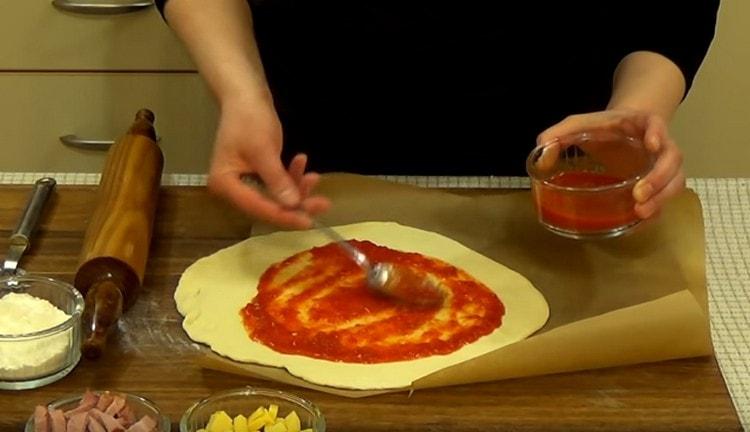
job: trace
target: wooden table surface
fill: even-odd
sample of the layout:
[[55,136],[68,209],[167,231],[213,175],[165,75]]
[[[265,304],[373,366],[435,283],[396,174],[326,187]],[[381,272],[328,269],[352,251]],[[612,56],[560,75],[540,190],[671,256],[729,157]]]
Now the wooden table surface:
[[[0,391],[0,431],[19,431],[35,406],[65,396],[78,394],[87,388],[110,389],[137,393],[154,400],[171,419],[175,431],[181,415],[192,403],[216,391],[247,385],[270,386],[295,393],[313,401],[323,411],[330,431],[515,431],[738,431],[742,429],[714,357],[708,357],[469,385],[384,395],[361,399],[350,399],[304,389],[265,382],[199,368],[195,362],[197,351],[181,330],[181,318],[175,308],[172,295],[182,271],[195,260],[249,236],[250,222],[198,187],[164,187],[161,194],[153,243],[144,287],[136,305],[121,319],[119,336],[110,342],[110,350],[98,361],[83,360],[65,379],[38,389],[21,391]],[[87,221],[94,207],[95,187],[59,185],[22,265],[28,272],[72,281]],[[31,187],[4,186],[0,188],[0,250],[7,248],[7,238],[16,225]]]

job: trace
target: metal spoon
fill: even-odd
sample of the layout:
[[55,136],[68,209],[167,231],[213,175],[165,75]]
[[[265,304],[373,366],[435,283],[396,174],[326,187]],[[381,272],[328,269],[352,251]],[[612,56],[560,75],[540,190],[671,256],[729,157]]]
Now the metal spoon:
[[423,276],[415,272],[409,267],[386,262],[377,263],[373,265],[364,253],[353,246],[337,232],[331,228],[314,220],[313,225],[331,239],[352,258],[352,259],[365,273],[368,288],[402,302],[422,306],[436,306],[442,304],[444,298],[444,294],[437,281],[432,278]]
[[[329,227],[313,219],[313,226],[318,229],[335,242],[365,273],[367,287],[376,292],[395,299],[401,302],[419,306],[430,307],[442,304],[444,300],[444,293],[439,287],[439,282],[430,277],[424,277],[408,267],[389,263],[377,263],[373,265],[364,253],[353,246],[337,232]],[[247,174],[242,176],[242,180],[248,185],[263,193],[268,193],[264,183],[260,177],[254,174]]]

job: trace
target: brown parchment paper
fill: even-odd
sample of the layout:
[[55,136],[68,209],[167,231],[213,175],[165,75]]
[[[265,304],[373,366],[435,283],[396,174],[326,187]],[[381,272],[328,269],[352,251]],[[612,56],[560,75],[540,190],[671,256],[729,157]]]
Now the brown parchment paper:
[[[332,225],[369,221],[393,221],[446,235],[522,274],[542,292],[550,306],[550,317],[545,326],[529,338],[474,359],[442,370],[415,381],[409,389],[418,389],[699,356],[711,354],[706,286],[703,224],[700,203],[696,194],[688,190],[669,202],[658,219],[641,224],[633,233],[615,239],[582,241],[564,238],[548,232],[537,222],[530,191],[495,192],[486,191],[470,196],[403,185],[355,175],[331,174],[324,177],[318,190],[331,198],[335,207],[320,221]],[[350,391],[312,384],[291,375],[282,369],[235,362],[210,352],[199,360],[203,367],[277,381],[350,397],[359,397],[379,394],[385,391]],[[274,229],[257,225],[252,235],[264,234]]]

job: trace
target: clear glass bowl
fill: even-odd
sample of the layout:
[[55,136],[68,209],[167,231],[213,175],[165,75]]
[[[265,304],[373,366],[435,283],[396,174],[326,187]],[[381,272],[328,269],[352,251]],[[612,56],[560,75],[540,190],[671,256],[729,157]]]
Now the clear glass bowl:
[[67,375],[80,361],[81,315],[84,308],[84,300],[80,293],[71,285],[62,281],[44,277],[24,275],[0,277],[0,298],[12,293],[25,293],[47,301],[71,317],[59,325],[39,331],[23,334],[0,334],[0,390],[15,390],[36,388],[58,380]]
[[267,407],[271,404],[278,405],[278,416],[286,416],[292,411],[296,412],[300,420],[302,429],[309,428],[316,432],[325,432],[326,426],[324,417],[320,410],[311,402],[298,396],[277,390],[247,387],[216,393],[196,403],[184,412],[180,422],[180,432],[194,432],[206,426],[211,415],[215,412],[223,410],[232,418],[240,414],[248,416],[259,407]]
[[633,192],[634,185],[653,168],[654,157],[638,138],[628,135],[626,131],[615,128],[610,128],[569,135],[539,146],[532,151],[526,161],[526,168],[531,180],[532,192],[539,221],[547,229],[557,234],[572,238],[603,238],[619,236],[632,230],[641,221],[634,211],[635,203]]
[[[152,417],[157,423],[157,432],[169,432],[171,428],[171,422],[169,418],[163,414],[157,405],[148,399],[137,395],[121,392],[112,391],[111,394],[118,395],[125,398],[127,405],[131,407],[136,418],[139,419],[145,415]],[[65,411],[76,408],[84,395],[79,395],[74,397],[61,398],[48,404],[49,409],[60,409]],[[26,423],[24,432],[34,432],[34,416],[32,414]],[[100,395],[103,391],[95,391],[93,392]]]

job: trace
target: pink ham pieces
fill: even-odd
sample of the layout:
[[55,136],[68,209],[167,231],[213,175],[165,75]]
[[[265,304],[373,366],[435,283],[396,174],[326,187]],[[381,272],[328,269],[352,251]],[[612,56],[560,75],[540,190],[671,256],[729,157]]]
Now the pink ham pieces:
[[34,413],[34,432],[157,432],[157,421],[149,416],[144,416],[138,419],[130,406],[127,405],[125,398],[114,393],[106,392],[99,394],[87,390],[78,405],[74,408],[64,412],[58,409],[53,410],[43,406],[36,406]]

